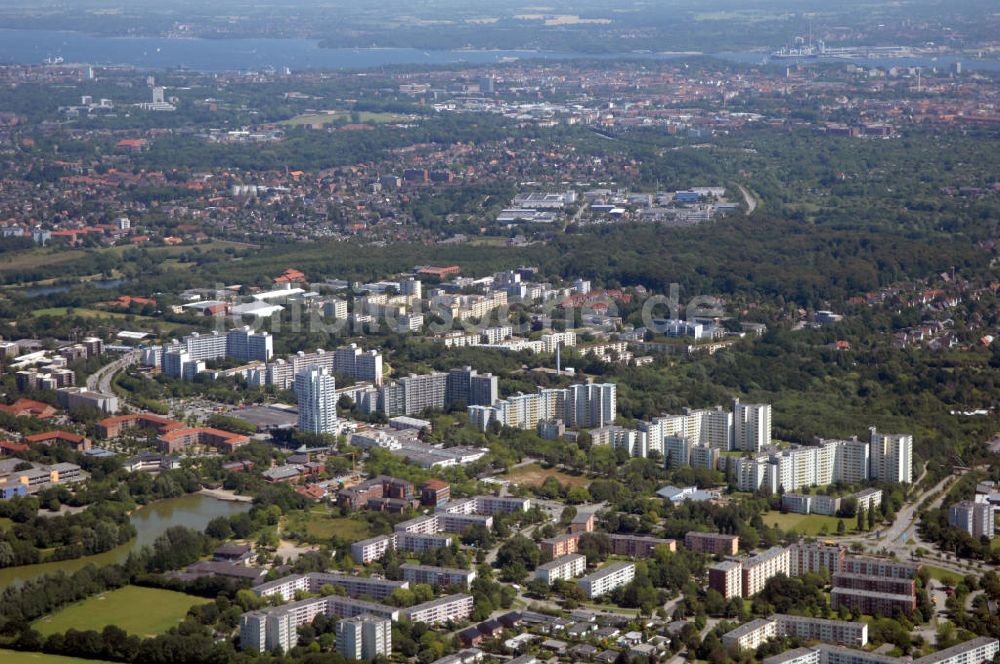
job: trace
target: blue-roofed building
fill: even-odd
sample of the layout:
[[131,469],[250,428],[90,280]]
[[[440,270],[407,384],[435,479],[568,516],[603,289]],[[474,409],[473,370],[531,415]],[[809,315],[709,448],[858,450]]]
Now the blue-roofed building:
[[677,191],[674,195],[674,202],[680,204],[691,204],[699,202],[700,198],[700,193],[693,191]]
[[108,450],[102,448],[96,447],[92,447],[92,448],[83,452],[84,456],[95,458],[104,458],[113,457],[116,455],[114,453]]
[[0,482],[0,500],[9,500],[15,497],[23,496],[27,496],[27,485],[17,481],[6,481],[4,482]]

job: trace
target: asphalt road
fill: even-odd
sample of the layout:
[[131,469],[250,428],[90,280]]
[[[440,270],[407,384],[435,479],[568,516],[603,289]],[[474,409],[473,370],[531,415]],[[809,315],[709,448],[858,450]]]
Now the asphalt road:
[[86,386],[88,390],[97,392],[103,394],[113,394],[112,385],[112,380],[117,373],[137,361],[139,357],[139,353],[134,351],[124,355],[111,363],[102,367],[96,372],[87,377]]

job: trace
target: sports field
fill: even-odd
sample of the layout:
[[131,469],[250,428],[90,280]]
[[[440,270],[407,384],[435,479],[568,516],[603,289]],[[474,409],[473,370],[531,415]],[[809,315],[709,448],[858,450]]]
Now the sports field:
[[168,629],[180,623],[191,606],[210,601],[203,598],[172,591],[134,586],[127,587],[103,593],[66,607],[48,616],[39,619],[31,625],[44,636],[55,633],[62,633],[69,629],[101,631],[106,625],[116,625],[131,634],[143,637],[165,633]]

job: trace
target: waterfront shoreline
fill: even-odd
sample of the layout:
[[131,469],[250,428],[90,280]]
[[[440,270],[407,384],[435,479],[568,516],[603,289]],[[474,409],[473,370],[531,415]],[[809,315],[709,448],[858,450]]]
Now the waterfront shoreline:
[[234,502],[251,503],[254,499],[250,496],[239,495],[230,490],[220,489],[201,488],[197,493],[212,497],[223,501]]

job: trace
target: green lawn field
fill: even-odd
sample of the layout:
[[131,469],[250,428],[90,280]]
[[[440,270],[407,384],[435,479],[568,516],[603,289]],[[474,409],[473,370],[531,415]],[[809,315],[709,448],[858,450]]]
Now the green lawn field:
[[[290,126],[297,126],[318,124],[325,125],[342,120],[351,121],[352,113],[345,111],[331,111],[327,112],[304,113],[278,123]],[[406,121],[407,116],[400,114],[388,112],[374,112],[362,111],[357,114],[359,122],[370,124],[383,124]]]
[[368,524],[364,520],[338,516],[333,516],[330,508],[323,506],[318,506],[304,512],[293,512],[286,517],[283,529],[285,533],[296,532],[304,532],[310,540],[328,540],[335,536],[346,541],[356,541],[371,536]]
[[100,660],[86,659],[74,657],[60,656],[34,652],[23,652],[4,649],[0,649],[0,661],[4,664],[111,664]]
[[162,332],[170,332],[179,329],[186,329],[192,327],[183,324],[159,319],[152,317],[121,312],[85,308],[52,307],[34,310],[32,316],[65,316],[70,309],[73,315],[98,320],[114,320],[124,324],[129,323],[129,316],[131,316],[131,323],[138,327],[150,327],[157,324]]
[[191,606],[210,601],[203,598],[172,591],[134,586],[127,586],[120,589],[100,594],[64,608],[51,615],[36,620],[32,626],[44,636],[55,633],[62,633],[69,629],[100,631],[109,624],[116,625],[131,634],[139,636],[150,636],[161,634],[181,622]]
[[[765,524],[772,527],[777,527],[785,531],[793,530],[807,536],[820,536],[820,532],[825,527],[826,535],[833,536],[837,535],[837,524],[840,519],[836,517],[823,515],[790,513],[784,514],[773,511],[765,514],[762,518]],[[846,529],[845,534],[853,533],[856,529],[856,519],[843,519]]]
[[924,565],[932,578],[947,585],[954,586],[961,582],[963,577],[959,574],[955,572],[930,565]]

